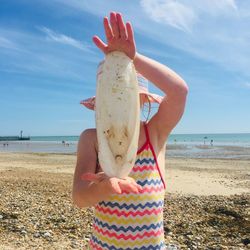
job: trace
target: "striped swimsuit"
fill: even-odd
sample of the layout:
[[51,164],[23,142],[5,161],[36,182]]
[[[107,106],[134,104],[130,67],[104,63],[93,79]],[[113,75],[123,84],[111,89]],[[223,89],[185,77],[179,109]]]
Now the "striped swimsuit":
[[93,229],[93,233],[89,243],[90,249],[99,250],[105,249],[108,250],[124,250],[122,249],[133,250],[145,249],[149,250],[160,249],[165,249],[164,238],[163,215],[165,184],[160,172],[154,150],[150,142],[146,124],[145,125],[146,142],[138,152],[135,164],[129,175],[131,177],[135,179],[137,183],[141,185],[142,189],[139,194],[124,192],[121,194],[115,194],[107,201],[102,201],[95,206]]

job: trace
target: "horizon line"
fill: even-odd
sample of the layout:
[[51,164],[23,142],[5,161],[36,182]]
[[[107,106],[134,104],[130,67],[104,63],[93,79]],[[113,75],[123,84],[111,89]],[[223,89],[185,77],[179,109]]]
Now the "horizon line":
[[[250,134],[250,132],[226,132],[228,133],[222,132],[224,133],[217,132],[213,133],[211,132],[209,133],[173,133],[173,134],[171,133],[170,135],[206,135],[204,134],[209,135],[214,134],[212,135],[219,134]],[[78,135],[29,135],[27,136],[34,137],[44,137],[48,136],[47,137],[51,136],[52,138],[52,136],[61,137],[79,137],[80,135],[80,134]]]

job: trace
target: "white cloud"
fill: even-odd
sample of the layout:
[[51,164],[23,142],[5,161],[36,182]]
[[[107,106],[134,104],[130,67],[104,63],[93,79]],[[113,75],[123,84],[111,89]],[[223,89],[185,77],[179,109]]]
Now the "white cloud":
[[230,12],[232,13],[238,9],[235,1],[233,0],[202,0],[204,1],[196,0],[192,0],[188,2],[192,7],[198,11],[207,12],[210,14],[215,15],[219,15],[223,13],[227,13]]
[[[100,60],[90,45],[86,46],[82,45],[76,39],[70,39],[66,36],[60,35],[47,29],[47,32],[51,31],[47,38],[38,34],[20,30],[0,27],[0,58],[1,56],[0,65],[0,70],[3,72],[9,72],[28,75],[37,75],[50,76],[77,81],[83,81],[84,77],[82,70],[82,65],[87,65],[86,68],[89,68],[93,63],[96,64]],[[77,49],[73,51],[72,50],[63,48],[56,44],[61,43],[76,47],[77,45]],[[46,39],[50,39],[57,42],[57,43],[46,43]]]
[[[141,0],[140,3],[144,12],[148,13],[143,5],[144,3],[152,5],[152,15],[147,14],[138,21],[138,19],[132,21],[136,30],[140,30],[140,34],[147,36],[151,39],[186,52],[202,60],[210,62],[230,72],[236,72],[249,77],[250,54],[249,45],[250,33],[249,28],[250,22],[249,18],[250,14],[250,3],[231,0],[202,0],[191,0],[187,1],[183,0],[176,0],[176,4],[171,4],[176,11],[167,10],[168,3],[172,3],[172,0],[159,0],[155,1],[151,0]],[[188,14],[184,19],[179,18],[178,20],[186,20],[182,22],[178,21],[180,26],[173,29],[174,25],[169,22],[156,22],[157,18],[153,19],[151,15],[158,16],[162,20],[168,16],[168,20],[174,19],[177,15],[174,13],[178,10],[180,15],[185,16],[185,12],[179,10],[178,4],[181,4],[189,9],[196,17],[188,19]],[[165,9],[165,17],[163,12],[156,12],[160,8]],[[182,31],[192,31],[190,32],[180,32]]]
[[15,48],[16,46],[9,40],[4,37],[0,37],[0,47],[7,48]]
[[212,16],[227,15],[235,15],[237,10],[237,6],[234,0],[202,0],[204,1],[196,0],[192,0],[188,1],[182,0],[141,0],[140,3],[142,7],[152,20],[159,23],[168,25],[183,31],[191,31],[193,26],[201,19],[204,14]]
[[73,38],[63,34],[57,33],[48,28],[44,27],[41,27],[40,30],[44,32],[47,36],[47,39],[63,44],[71,46],[81,50],[90,52],[91,51],[88,45],[84,44],[84,43]]
[[151,19],[157,22],[169,25],[178,29],[185,31],[190,31],[193,25],[196,21],[197,17],[193,9],[188,6],[176,1],[170,0],[141,0],[141,5],[145,12],[148,14]]
[[0,36],[0,48],[8,49],[12,50],[16,50],[16,51],[20,50],[19,45],[7,38],[2,36]]

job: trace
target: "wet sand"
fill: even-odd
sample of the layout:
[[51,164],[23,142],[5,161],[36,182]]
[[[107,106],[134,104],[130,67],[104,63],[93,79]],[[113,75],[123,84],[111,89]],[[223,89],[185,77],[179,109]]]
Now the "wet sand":
[[[81,210],[72,205],[71,196],[72,179],[76,159],[75,155],[38,153],[0,153],[0,196],[1,200],[0,207],[0,249],[81,249],[90,237],[93,212],[91,208]],[[166,243],[175,245],[182,249],[249,249],[250,240],[247,234],[249,219],[249,195],[250,161],[246,160],[210,159],[200,159],[168,158],[166,162],[166,182],[167,186],[164,213],[164,226]]]
[[[185,143],[167,144],[167,156],[173,158],[188,158],[221,159],[239,159],[250,160],[250,144],[242,144],[222,145],[214,144],[213,146],[190,142],[191,143]],[[75,154],[77,150],[77,141],[72,141],[64,143],[57,141],[9,141],[7,147],[6,142],[0,142],[0,152],[4,153],[8,153],[12,152],[17,153],[42,153]]]

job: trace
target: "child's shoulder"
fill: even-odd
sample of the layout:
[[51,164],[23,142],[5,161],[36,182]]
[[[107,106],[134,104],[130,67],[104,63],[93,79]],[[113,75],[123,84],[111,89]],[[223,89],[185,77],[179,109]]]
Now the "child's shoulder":
[[81,142],[85,141],[84,142],[96,141],[98,139],[96,139],[97,137],[96,132],[96,128],[89,128],[85,130],[81,133],[79,141]]
[[89,128],[87,129],[86,129],[82,132],[80,136],[82,137],[83,136],[92,136],[96,134],[96,128]]

